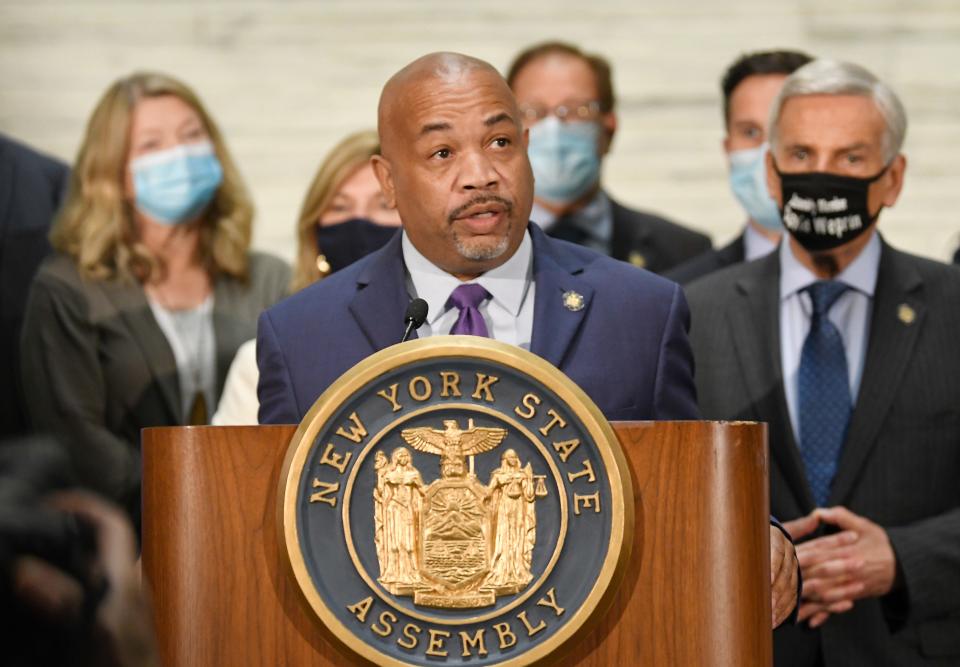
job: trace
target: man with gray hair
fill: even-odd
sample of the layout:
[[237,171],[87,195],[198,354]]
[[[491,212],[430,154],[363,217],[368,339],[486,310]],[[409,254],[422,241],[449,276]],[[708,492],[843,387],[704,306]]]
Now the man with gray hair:
[[960,269],[895,251],[875,231],[880,211],[897,203],[907,164],[901,152],[907,116],[895,93],[868,71],[856,65],[818,59],[789,76],[771,108],[767,181],[788,233],[777,251],[752,263],[736,265],[694,283],[688,288],[700,408],[704,418],[757,420],[769,423],[771,508],[797,540],[803,579],[799,624],[775,632],[776,665],[960,665],[960,361],[955,340],[960,330]]

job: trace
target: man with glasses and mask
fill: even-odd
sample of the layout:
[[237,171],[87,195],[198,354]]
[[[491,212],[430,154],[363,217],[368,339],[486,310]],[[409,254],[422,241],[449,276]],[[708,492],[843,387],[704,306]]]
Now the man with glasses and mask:
[[725,131],[723,148],[727,158],[731,190],[747,215],[747,221],[741,234],[724,247],[710,250],[667,272],[665,277],[685,285],[703,276],[735,263],[753,260],[772,252],[778,243],[783,229],[778,208],[768,191],[766,181],[767,125],[770,107],[787,76],[812,60],[810,56],[796,51],[779,50],[758,52],[742,55],[725,72],[721,83]]
[[905,110],[894,92],[862,66],[817,59],[788,77],[771,108],[767,179],[788,235],[777,251],[755,262],[729,267],[688,287],[700,406],[704,418],[753,420],[769,422],[771,507],[796,540],[804,583],[798,624],[775,632],[775,665],[960,665],[960,357],[955,350],[960,324],[960,269],[893,250],[879,235],[875,226],[883,208],[896,204],[907,164],[901,150],[906,128]]
[[515,58],[509,69],[507,80],[517,99],[525,126],[530,131],[529,154],[535,177],[535,205],[530,217],[552,236],[590,247],[603,253],[660,274],[710,249],[712,244],[707,236],[646,212],[628,209],[610,198],[600,184],[602,161],[609,150],[617,125],[611,67],[601,56],[584,53],[576,47],[562,42],[547,42],[527,48]]

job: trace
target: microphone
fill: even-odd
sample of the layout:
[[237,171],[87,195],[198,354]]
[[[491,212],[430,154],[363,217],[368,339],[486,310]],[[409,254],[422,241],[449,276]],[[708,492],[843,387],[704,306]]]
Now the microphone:
[[428,310],[428,305],[426,301],[420,298],[416,298],[409,303],[405,312],[404,323],[406,326],[405,331],[401,339],[401,343],[407,341],[412,332],[422,326],[427,318]]

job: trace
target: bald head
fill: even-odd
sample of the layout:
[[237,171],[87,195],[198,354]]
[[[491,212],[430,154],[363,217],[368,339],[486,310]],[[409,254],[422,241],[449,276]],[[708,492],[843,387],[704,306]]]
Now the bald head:
[[514,96],[500,74],[486,62],[460,54],[438,53],[421,57],[390,78],[381,95],[378,114],[381,153],[371,159],[387,203],[398,208],[405,233],[414,247],[436,266],[463,279],[480,274],[502,264],[516,251],[525,235],[532,202],[533,177],[526,151],[527,141]]
[[[436,52],[418,58],[400,70],[389,79],[382,90],[378,107],[378,130],[384,155],[390,155],[389,145],[395,141],[399,127],[403,123],[403,118],[411,109],[410,105],[425,96],[432,97],[430,93],[442,89],[465,88],[478,76],[493,87],[501,87],[515,107],[515,101],[507,83],[495,68],[483,60],[462,54],[450,52]],[[519,113],[513,116],[519,121]]]

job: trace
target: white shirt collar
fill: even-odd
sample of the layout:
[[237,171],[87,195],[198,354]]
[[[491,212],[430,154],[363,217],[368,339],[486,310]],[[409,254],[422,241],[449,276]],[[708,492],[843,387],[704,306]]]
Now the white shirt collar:
[[[532,242],[528,230],[513,256],[499,266],[468,282],[480,284],[491,294],[492,300],[514,316],[518,316],[527,294],[532,275]],[[416,296],[425,300],[428,305],[428,323],[432,324],[447,310],[446,305],[450,295],[455,288],[463,283],[457,278],[436,266],[420,253],[403,230],[401,242],[404,262]]]
[[[875,290],[882,248],[878,232],[872,230],[872,237],[857,257],[835,279],[872,298]],[[798,260],[793,253],[789,239],[785,237],[780,245],[781,276],[780,281],[780,299],[785,299],[820,279]]]
[[767,255],[775,249],[779,241],[773,241],[759,232],[748,222],[745,227],[744,236],[744,251],[745,261],[751,261]]

